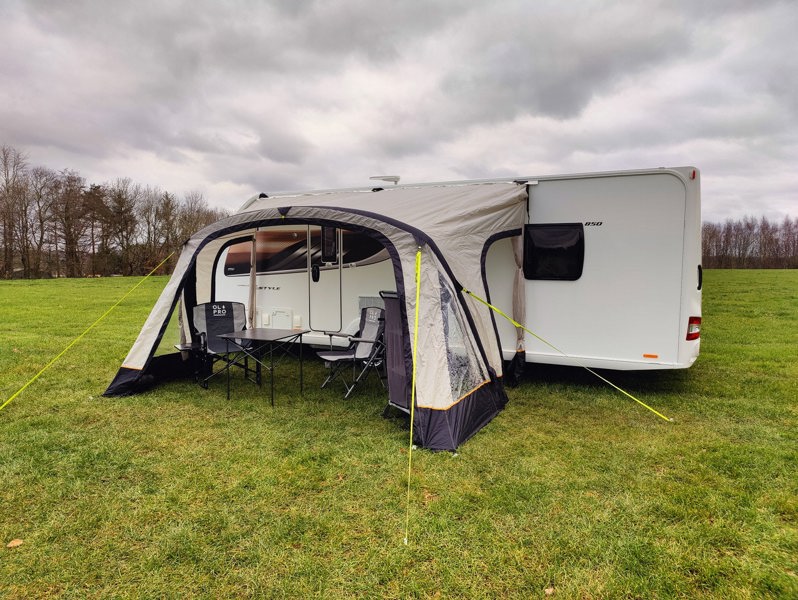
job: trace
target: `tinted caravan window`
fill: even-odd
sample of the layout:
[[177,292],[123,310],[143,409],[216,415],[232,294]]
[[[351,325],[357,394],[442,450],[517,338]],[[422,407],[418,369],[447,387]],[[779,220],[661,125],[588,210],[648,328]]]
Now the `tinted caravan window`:
[[[290,229],[274,229],[267,231],[259,231],[256,235],[256,272],[261,273],[307,269],[307,227]],[[250,270],[251,250],[251,241],[246,241],[229,246],[225,263],[225,275],[248,275]]]
[[[307,226],[287,226],[264,229],[256,232],[256,270],[258,274],[299,272],[307,269]],[[341,251],[343,267],[361,266],[388,259],[388,255],[380,242],[371,238],[367,235],[346,230],[342,230],[342,249],[337,249],[335,230],[332,226],[326,234],[322,236],[322,228],[315,227],[311,229],[311,265],[317,264],[323,269],[336,267],[324,264],[337,262],[337,253]],[[224,272],[226,276],[249,275],[251,255],[251,240],[230,245],[225,261]]]
[[338,261],[338,242],[337,230],[335,227],[325,226],[321,228],[321,263],[333,263]]
[[529,280],[555,280],[574,281],[581,277],[584,259],[584,232],[582,223],[534,224],[525,226],[524,239],[524,261],[523,266],[525,278]]

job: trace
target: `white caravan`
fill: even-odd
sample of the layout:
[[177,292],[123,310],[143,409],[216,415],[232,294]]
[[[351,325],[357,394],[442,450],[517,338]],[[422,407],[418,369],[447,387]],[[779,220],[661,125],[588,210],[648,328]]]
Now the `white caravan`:
[[[644,170],[503,179],[526,185],[529,197],[523,236],[523,270],[525,282],[525,325],[530,331],[519,344],[514,325],[498,315],[494,316],[505,360],[523,351],[527,362],[628,370],[685,368],[691,366],[699,354],[701,313],[700,180],[697,168],[682,167]],[[260,327],[311,329],[304,339],[312,345],[326,346],[340,342],[324,332],[355,332],[362,307],[381,303],[379,291],[396,289],[394,270],[387,252],[379,242],[358,231],[313,225],[287,225],[263,228],[256,233],[254,250],[251,236],[231,241],[220,253],[214,266],[212,299],[244,302],[249,306],[254,295],[253,325]],[[488,248],[482,265],[492,304],[512,315],[513,280],[518,270],[511,238],[498,239]],[[253,286],[250,267],[254,251],[257,268]],[[281,194],[271,195],[275,207],[281,206]],[[245,212],[252,199],[240,209]]]

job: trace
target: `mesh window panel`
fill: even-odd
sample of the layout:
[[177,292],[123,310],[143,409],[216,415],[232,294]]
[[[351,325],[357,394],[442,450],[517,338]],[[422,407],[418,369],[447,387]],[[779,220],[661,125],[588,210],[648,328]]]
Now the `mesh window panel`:
[[446,279],[440,276],[441,307],[448,367],[450,377],[452,400],[456,401],[487,380],[488,376],[483,368],[478,351],[472,338],[468,333],[467,323],[461,308],[449,283]]

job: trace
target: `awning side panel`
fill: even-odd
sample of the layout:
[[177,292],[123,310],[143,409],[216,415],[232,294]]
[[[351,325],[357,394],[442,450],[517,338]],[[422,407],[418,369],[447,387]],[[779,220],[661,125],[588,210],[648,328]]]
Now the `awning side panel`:
[[453,451],[488,423],[503,409],[507,402],[507,397],[500,383],[494,380],[477,389],[461,402],[446,410],[437,410],[426,408],[417,408],[415,414],[414,443],[429,449]]

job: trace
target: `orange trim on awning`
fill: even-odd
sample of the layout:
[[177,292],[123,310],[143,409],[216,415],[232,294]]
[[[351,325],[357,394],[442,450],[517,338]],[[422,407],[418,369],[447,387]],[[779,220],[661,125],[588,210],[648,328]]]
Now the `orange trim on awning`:
[[446,407],[436,407],[424,406],[418,405],[418,408],[422,408],[432,410],[448,410],[459,403],[467,397],[471,395],[479,389],[490,382],[490,380],[486,380],[481,383],[459,398],[454,401]]

